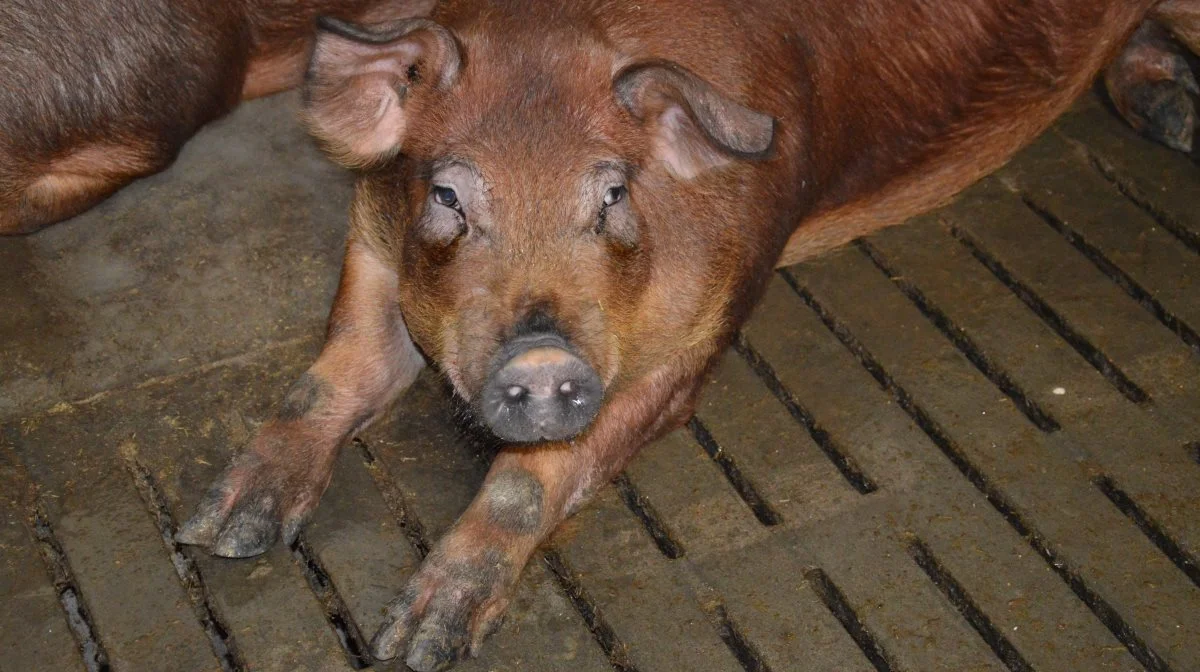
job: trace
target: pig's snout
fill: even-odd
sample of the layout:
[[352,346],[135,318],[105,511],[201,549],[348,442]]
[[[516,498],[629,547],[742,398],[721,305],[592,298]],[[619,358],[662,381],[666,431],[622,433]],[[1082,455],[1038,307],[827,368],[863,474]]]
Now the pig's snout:
[[494,433],[504,440],[522,442],[570,439],[580,433],[595,417],[603,397],[603,384],[594,369],[573,353],[561,337],[550,332],[520,336],[508,342],[501,350],[498,367],[487,381],[480,400],[483,418]]

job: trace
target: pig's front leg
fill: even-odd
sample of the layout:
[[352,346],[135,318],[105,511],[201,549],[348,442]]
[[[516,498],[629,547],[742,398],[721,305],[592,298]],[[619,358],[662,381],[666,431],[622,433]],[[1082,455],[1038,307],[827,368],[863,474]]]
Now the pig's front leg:
[[397,276],[370,248],[352,239],[347,248],[339,289],[330,316],[326,342],[318,359],[291,387],[273,418],[263,425],[244,452],[235,457],[201,501],[195,514],[176,535],[179,542],[204,546],[217,556],[248,557],[267,551],[280,536],[290,545],[328,485],[338,450],[391,403],[416,377],[425,362],[412,343],[397,304]]
[[388,618],[372,640],[371,651],[377,658],[386,660],[406,651],[406,665],[419,672],[442,670],[478,650],[484,639],[497,629],[521,571],[542,541],[567,517],[576,511],[598,488],[609,482],[643,445],[688,416],[700,376],[688,376],[686,381],[661,371],[608,400],[588,434],[570,443],[506,447],[495,459],[479,493],[450,531],[442,538],[398,598],[389,607]]

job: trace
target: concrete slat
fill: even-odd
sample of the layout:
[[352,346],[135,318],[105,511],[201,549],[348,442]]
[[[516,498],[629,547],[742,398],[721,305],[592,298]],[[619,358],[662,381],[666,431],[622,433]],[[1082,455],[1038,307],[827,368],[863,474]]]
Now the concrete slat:
[[117,454],[118,438],[96,430],[80,417],[58,416],[16,439],[16,451],[40,489],[40,501],[50,527],[64,552],[82,598],[94,622],[95,633],[115,669],[153,668],[206,671],[217,669],[218,662],[178,580],[154,523]]
[[[884,391],[878,387],[857,361],[779,278],[770,284],[762,306],[764,312],[752,319],[746,333],[772,363],[778,375],[838,441],[858,451],[863,462],[880,473],[881,490],[865,499],[890,497],[899,516],[891,522],[897,535],[914,532],[939,552],[939,556],[985,611],[1038,669],[1080,670],[1126,670],[1137,664],[1049,568],[960,475]],[[893,473],[901,467],[906,470],[893,480]]]
[[731,352],[726,354],[714,370],[697,406],[697,415],[722,449],[731,455],[738,467],[771,507],[779,513],[788,525],[812,523],[856,505],[860,496],[846,481],[799,424],[738,355]]
[[1184,154],[1148,140],[1136,133],[1095,96],[1084,96],[1055,126],[1052,132],[1082,145],[1084,151],[1098,159],[1114,180],[1148,206],[1149,210],[1174,220],[1193,240],[1200,239],[1200,215],[1195,206],[1197,196],[1200,192],[1200,174],[1193,160]]
[[[263,357],[184,378],[169,386],[152,386],[123,395],[111,397],[85,411],[87,415],[66,429],[72,433],[93,432],[107,437],[143,465],[160,490],[176,527],[188,518],[210,484],[253,433],[255,419],[267,417],[287,387],[307,365],[313,350],[312,343],[278,350]],[[194,560],[217,615],[222,618],[245,664],[252,669],[350,670],[348,659],[310,587],[300,566],[289,550],[278,544],[261,557],[239,560],[216,558],[197,548],[185,548],[184,553]]]
[[694,584],[686,570],[677,567],[658,552],[646,531],[618,499],[612,488],[606,488],[577,516],[570,537],[556,545],[619,638],[628,648],[629,657],[640,672],[666,672],[695,669],[729,672],[740,672],[742,668],[719,637],[717,628],[700,608]]
[[28,529],[29,509],[33,493],[30,485],[22,476],[20,468],[12,460],[11,447],[0,446],[0,594],[4,599],[4,608],[0,610],[0,671],[17,672],[31,660],[45,669],[62,670],[84,670],[83,663],[58,598],[58,592],[48,576],[35,541]]
[[[1045,134],[997,174],[996,179],[1012,185],[1033,202],[1082,238],[1082,242],[1098,252],[1143,289],[1167,311],[1194,331],[1200,327],[1200,305],[1194,299],[1200,292],[1200,255],[1188,248],[1109,184],[1072,151],[1071,145],[1056,134]],[[1193,198],[1200,199],[1200,187],[1192,191]]]
[[[1159,421],[1154,410],[1134,404],[1117,392],[1093,367],[1075,353],[932,219],[915,226],[894,229],[871,239],[871,244],[888,264],[979,346],[986,359],[1017,382],[1026,393],[1054,415],[1065,429],[1045,439],[1057,448],[1090,462],[1096,471],[1116,478],[1126,488],[1138,491],[1138,499],[1155,519],[1187,548],[1200,548],[1200,522],[1194,514],[1200,507],[1200,483],[1189,475],[1188,455],[1177,448],[1190,437]],[[956,206],[959,212],[969,211],[969,203]],[[988,218],[988,212],[975,212],[977,218]],[[1059,386],[1065,394],[1052,393]]]
[[634,487],[663,518],[671,534],[682,544],[685,553],[700,556],[731,551],[765,537],[769,531],[760,524],[720,472],[712,460],[685,429],[675,431],[647,447],[627,466],[626,473]]
[[1188,347],[1122,291],[995,180],[987,179],[965,193],[964,197],[942,212],[946,219],[966,232],[1004,267],[1051,306],[1075,330],[1111,359],[1127,376],[1151,395],[1164,421],[1181,423],[1181,431],[1200,435],[1200,426],[1193,411],[1200,399],[1193,382],[1200,377],[1200,360]]
[[1200,591],[1092,487],[1078,466],[1048,448],[1040,431],[1026,423],[1006,399],[929,325],[909,302],[861,256],[842,254],[795,270],[799,278],[829,310],[835,313],[902,386],[917,399],[991,481],[1015,501],[1019,510],[1030,516],[1037,529],[1126,617],[1159,654],[1184,669],[1196,662],[1189,642],[1200,638],[1182,616],[1200,607]]
[[810,672],[868,672],[875,669],[843,627],[829,611],[806,582],[799,552],[775,537],[765,543],[755,544],[736,554],[721,554],[706,558],[697,564],[698,571],[721,597],[730,617],[757,648],[770,669],[783,671],[801,668]]

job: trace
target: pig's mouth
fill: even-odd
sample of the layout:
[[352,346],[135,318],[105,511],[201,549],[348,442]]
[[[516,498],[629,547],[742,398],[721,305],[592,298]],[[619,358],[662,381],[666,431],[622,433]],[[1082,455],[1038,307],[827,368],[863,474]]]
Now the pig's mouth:
[[581,358],[564,338],[557,333],[543,331],[516,336],[504,344],[493,360],[492,372],[477,398],[476,411],[483,422],[501,439],[513,442],[567,441],[575,437],[588,427],[597,414],[604,396],[604,386],[598,373]]

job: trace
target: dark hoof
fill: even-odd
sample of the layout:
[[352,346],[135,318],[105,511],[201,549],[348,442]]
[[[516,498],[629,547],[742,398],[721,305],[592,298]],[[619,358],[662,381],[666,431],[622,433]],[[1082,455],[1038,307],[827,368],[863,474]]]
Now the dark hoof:
[[181,544],[204,546],[211,546],[219,534],[226,515],[224,512],[227,508],[224,502],[232,499],[232,494],[225,491],[224,482],[218,481],[205,495],[197,507],[197,511],[190,520],[184,523],[175,535],[175,540]]
[[1140,85],[1130,92],[1130,101],[1137,115],[1142,117],[1141,133],[1165,145],[1182,152],[1191,152],[1196,122],[1196,108],[1191,92],[1195,91],[1196,83],[1188,72],[1188,82],[1162,81]]
[[239,458],[220,476],[201,501],[196,512],[176,533],[175,540],[180,543],[205,547],[214,555],[231,558],[247,558],[267,552],[281,537],[288,546],[295,542],[310,507],[297,505],[311,498],[288,492],[276,483],[286,482],[260,461],[250,455]]
[[242,558],[258,555],[268,550],[278,538],[281,526],[272,496],[267,495],[252,495],[248,501],[239,502],[227,519],[218,538],[211,548],[213,554],[221,557]]
[[405,664],[415,672],[439,672],[447,669],[466,656],[467,644],[466,628],[456,630],[444,624],[426,620],[413,638]]
[[458,662],[476,653],[484,640],[498,629],[507,600],[506,595],[513,579],[513,570],[494,552],[467,560],[449,560],[435,551],[412,579],[403,593],[389,606],[387,618],[372,640],[370,647],[372,655],[379,660],[389,660],[405,652],[405,664],[416,672],[435,672],[448,669]]

